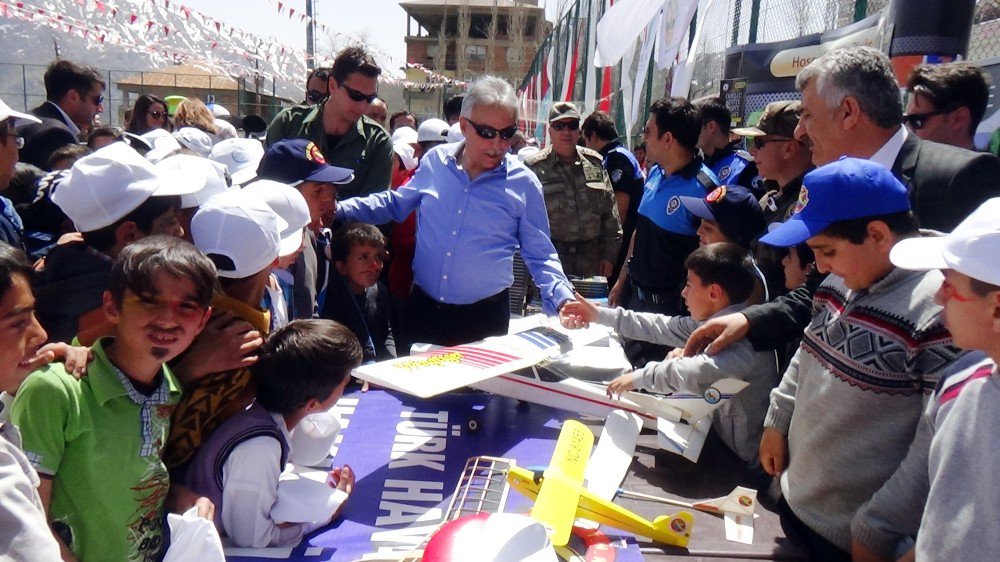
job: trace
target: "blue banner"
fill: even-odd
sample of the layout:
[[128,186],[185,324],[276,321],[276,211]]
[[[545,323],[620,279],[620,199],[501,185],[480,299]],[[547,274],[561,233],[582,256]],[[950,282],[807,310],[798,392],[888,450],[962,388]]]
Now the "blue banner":
[[[333,466],[350,465],[357,475],[357,482],[339,521],[310,535],[292,550],[289,559],[306,561],[347,560],[363,559],[366,554],[395,552],[402,554],[421,542],[441,519],[468,458],[481,454],[516,459],[518,466],[544,466],[549,461],[563,420],[574,416],[567,412],[481,393],[463,392],[426,399],[374,390],[366,393],[352,392],[339,402],[343,425]],[[640,561],[642,557],[633,539],[615,549],[619,561]],[[507,502],[506,512],[528,512],[532,503],[512,489]],[[468,431],[468,421],[474,418],[479,422],[477,432]],[[229,557],[235,561],[266,560],[260,557]]]

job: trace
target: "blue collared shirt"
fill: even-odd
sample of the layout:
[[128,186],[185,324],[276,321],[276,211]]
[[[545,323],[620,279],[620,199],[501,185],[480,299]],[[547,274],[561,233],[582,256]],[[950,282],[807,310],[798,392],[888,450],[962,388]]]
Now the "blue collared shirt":
[[511,286],[513,282],[513,254],[518,247],[541,294],[545,313],[553,314],[562,302],[573,299],[572,286],[566,278],[551,241],[548,219],[540,182],[515,156],[507,155],[499,166],[471,180],[457,160],[457,155],[465,143],[455,143],[436,147],[424,156],[416,173],[409,183],[396,189],[338,203],[337,218],[380,224],[391,221],[402,222],[412,211],[417,211],[416,247],[413,267],[415,283],[436,301],[451,304],[469,304],[493,295]]

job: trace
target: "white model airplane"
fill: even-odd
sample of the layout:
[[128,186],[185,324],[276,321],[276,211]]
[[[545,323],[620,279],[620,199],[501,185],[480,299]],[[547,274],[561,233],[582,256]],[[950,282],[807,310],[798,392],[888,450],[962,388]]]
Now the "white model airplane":
[[[435,396],[462,387],[469,387],[500,395],[586,415],[606,417],[615,409],[636,414],[647,428],[658,428],[661,444],[668,450],[696,462],[710,426],[709,414],[747,386],[747,382],[736,379],[722,379],[702,394],[674,394],[662,396],[629,391],[618,397],[608,397],[605,384],[590,382],[562,374],[560,369],[539,368],[556,358],[609,337],[610,329],[596,325],[580,330],[566,330],[554,319],[536,315],[522,320],[521,327],[530,326],[510,334],[458,346],[437,348],[409,356],[361,366],[354,370],[354,376],[374,384],[424,398]],[[477,420],[471,419],[469,429],[476,429]]]

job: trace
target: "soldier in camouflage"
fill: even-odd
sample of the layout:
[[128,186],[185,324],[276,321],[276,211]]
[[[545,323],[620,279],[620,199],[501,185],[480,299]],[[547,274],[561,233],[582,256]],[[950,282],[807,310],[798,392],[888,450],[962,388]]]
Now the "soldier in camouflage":
[[608,177],[603,168],[601,153],[577,145],[580,138],[580,113],[572,103],[560,102],[553,105],[548,118],[551,142],[545,149],[526,158],[525,163],[538,177],[542,185],[550,226],[552,240],[566,274],[585,277],[597,275],[610,277],[622,238],[622,230],[616,200]]

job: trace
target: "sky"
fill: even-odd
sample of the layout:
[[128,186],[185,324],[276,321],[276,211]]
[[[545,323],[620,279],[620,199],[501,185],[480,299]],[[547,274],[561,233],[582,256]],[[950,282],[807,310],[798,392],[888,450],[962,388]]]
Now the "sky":
[[[315,0],[318,21],[326,25],[328,29],[356,39],[364,39],[366,44],[384,53],[401,66],[405,61],[406,14],[399,4],[399,0]],[[280,42],[298,49],[305,49],[305,24],[299,22],[298,14],[305,11],[305,0],[283,0],[285,14],[278,14],[276,0],[182,0],[185,5],[212,17],[264,37],[272,36]],[[331,38],[320,37],[317,48],[322,53],[336,50],[343,45],[343,37]],[[286,14],[289,7],[295,8],[295,14],[290,20]]]

